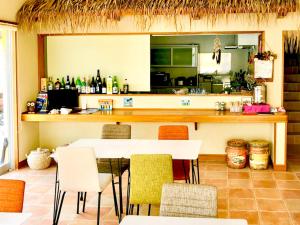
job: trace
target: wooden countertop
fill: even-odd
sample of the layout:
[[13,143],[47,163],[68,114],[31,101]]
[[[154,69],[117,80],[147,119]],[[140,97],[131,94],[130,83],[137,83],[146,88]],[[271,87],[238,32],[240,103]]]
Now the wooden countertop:
[[285,113],[269,114],[262,114],[254,115],[239,113],[232,113],[228,111],[221,112],[213,110],[193,109],[115,109],[111,112],[104,112],[98,111],[92,114],[79,114],[77,113],[65,115],[33,114],[29,114],[23,113],[21,117],[21,121],[40,122],[188,122],[231,123],[268,123],[287,122],[287,116]]

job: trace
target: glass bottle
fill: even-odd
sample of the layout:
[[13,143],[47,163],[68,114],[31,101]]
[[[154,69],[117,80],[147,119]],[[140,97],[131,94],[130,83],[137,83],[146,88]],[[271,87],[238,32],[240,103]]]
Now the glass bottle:
[[67,76],[67,81],[66,79],[65,89],[70,89],[71,87],[69,76],[68,74]]
[[102,94],[106,94],[107,92],[107,87],[106,82],[104,77],[103,79],[102,90]]
[[54,89],[54,85],[52,79],[52,77],[49,77],[48,80],[47,86],[47,90],[53,90]]
[[59,79],[58,77],[55,83],[55,90],[59,90],[61,86],[61,84],[59,80]]
[[65,89],[65,81],[63,76],[62,78],[61,85],[60,89]]
[[96,93],[96,85],[95,80],[93,75],[92,80],[90,86],[90,93],[92,94]]
[[81,84],[82,86],[81,81],[79,75],[76,80],[76,87],[78,91],[78,93],[81,93]]
[[129,85],[127,81],[127,79],[125,79],[123,86],[123,92],[124,94],[128,94],[129,90]]
[[81,93],[85,94],[86,92],[86,78],[84,77],[82,82],[81,85]]
[[75,80],[73,76],[72,78],[71,86],[71,90],[76,90]]
[[112,94],[118,94],[119,90],[116,76],[114,76],[113,84],[112,89]]
[[113,85],[112,81],[112,77],[110,75],[107,79],[107,94],[112,94],[112,83]]
[[96,83],[95,82],[96,86],[95,89],[96,87],[95,93],[102,93],[102,83],[100,74],[100,70],[99,69],[97,70]]

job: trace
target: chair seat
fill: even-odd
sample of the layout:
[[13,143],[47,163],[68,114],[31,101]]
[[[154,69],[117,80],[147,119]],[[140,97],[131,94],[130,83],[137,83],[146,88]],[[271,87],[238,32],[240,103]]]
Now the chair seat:
[[100,190],[101,193],[109,184],[110,184],[112,180],[112,176],[111,173],[99,173]]
[[[100,173],[111,173],[111,172],[116,175],[118,175],[120,171],[122,175],[128,168],[129,170],[130,160],[128,159],[121,158],[123,159],[97,159],[97,165],[99,174]],[[119,168],[120,166],[120,170]]]

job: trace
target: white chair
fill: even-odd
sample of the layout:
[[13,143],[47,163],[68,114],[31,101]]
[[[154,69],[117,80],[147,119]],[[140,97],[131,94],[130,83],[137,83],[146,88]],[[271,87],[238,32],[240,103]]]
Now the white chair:
[[[100,208],[101,194],[104,189],[111,183],[112,179],[111,173],[98,173],[97,165],[94,150],[90,148],[59,147],[57,150],[58,176],[60,190],[59,191],[59,196],[57,203],[57,208],[58,210],[56,214],[54,224],[58,224],[59,219],[64,199],[66,192],[71,191],[79,193],[80,192],[85,193],[85,197],[83,205],[83,213],[84,211],[86,196],[86,192],[98,192],[98,201],[97,220],[97,224],[100,225]],[[77,212],[78,214],[79,202],[77,199]]]

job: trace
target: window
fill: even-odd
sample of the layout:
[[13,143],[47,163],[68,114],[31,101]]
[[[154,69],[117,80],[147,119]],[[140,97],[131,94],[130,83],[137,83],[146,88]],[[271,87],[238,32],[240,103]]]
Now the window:
[[221,53],[221,62],[222,63],[218,64],[215,62],[217,61],[212,59],[213,54],[211,53],[200,53],[199,56],[199,63],[200,73],[203,74],[211,74],[216,72],[216,70],[218,74],[227,74],[230,72],[231,68],[231,53]]

